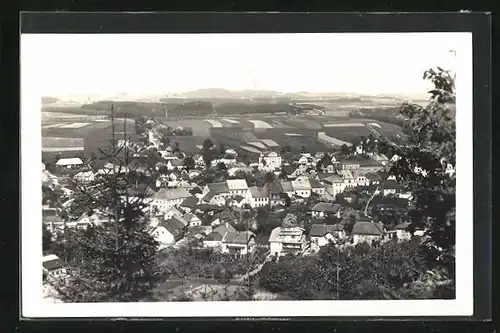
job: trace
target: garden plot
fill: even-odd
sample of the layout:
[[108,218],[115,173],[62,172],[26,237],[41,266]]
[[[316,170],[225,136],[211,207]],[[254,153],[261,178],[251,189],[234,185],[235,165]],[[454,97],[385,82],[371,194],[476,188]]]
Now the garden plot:
[[328,144],[331,144],[340,146],[344,145],[348,146],[352,146],[352,144],[346,141],[340,140],[336,138],[329,136],[324,132],[319,132],[318,134],[318,138],[319,140]]
[[73,124],[69,124],[58,127],[61,128],[67,128],[71,129],[75,128],[81,128],[90,125],[90,123],[71,123]]
[[218,128],[223,128],[223,126],[221,122],[211,119],[206,119],[205,121],[211,124],[213,126],[211,127]]
[[236,120],[227,118],[223,118],[222,120],[228,122],[232,124],[240,124],[240,122]]
[[260,120],[247,120],[250,122],[254,125],[254,128],[259,129],[269,129],[274,127],[265,122]]
[[366,125],[362,123],[332,123],[328,124],[325,124],[322,126],[330,128],[331,127],[365,127]]

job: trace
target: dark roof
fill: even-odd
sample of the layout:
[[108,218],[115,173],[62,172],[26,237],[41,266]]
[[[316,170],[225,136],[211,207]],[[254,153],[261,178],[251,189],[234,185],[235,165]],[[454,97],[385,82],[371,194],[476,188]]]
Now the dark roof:
[[281,185],[283,189],[284,192],[294,192],[293,186],[291,182],[287,181],[281,181]]
[[399,224],[394,227],[394,230],[406,230],[409,226],[410,224],[408,222],[404,222]]
[[189,197],[189,198],[184,199],[182,203],[181,202],[181,206],[191,208],[195,208],[197,206],[198,202],[198,198],[193,197]]
[[184,159],[172,159],[168,162],[170,162],[172,166],[177,166],[175,167],[182,166],[184,161],[182,160]]
[[184,233],[184,225],[180,222],[174,219],[167,219],[169,220],[160,221],[159,226],[162,226],[174,236],[175,241],[177,241],[183,237]]
[[321,237],[329,233],[332,233],[345,230],[341,224],[330,225],[324,224],[315,224],[311,226],[311,227],[309,235],[312,237]]
[[211,190],[210,190],[203,198],[204,201],[209,202],[214,197],[216,197],[214,196],[218,194],[215,191]]
[[43,208],[42,211],[42,216],[44,217],[53,216],[57,216],[57,212],[55,208]]
[[385,180],[383,184],[384,191],[385,190],[391,189],[398,190],[399,190],[403,187],[395,180]]
[[229,223],[227,227],[225,224],[222,224],[220,225],[214,229],[213,228],[213,232],[220,234],[222,236],[223,236],[227,233],[225,232],[234,232],[237,230],[230,224]]
[[244,199],[244,197],[240,195],[237,195],[233,197],[233,201],[234,200],[239,203]]
[[50,271],[53,270],[58,269],[64,266],[64,261],[58,258],[57,259],[49,260],[42,263],[44,264],[42,264],[44,268]]
[[271,183],[267,184],[269,192],[272,194],[277,194],[282,193],[284,192],[283,188],[279,179],[274,179]]
[[363,235],[370,235],[379,236],[383,235],[383,231],[381,230],[380,226],[375,223],[363,221],[360,221],[355,223],[352,230],[352,234]]
[[213,231],[204,239],[207,241],[222,241],[223,235],[222,235],[218,232]]
[[253,232],[249,231],[238,232],[236,231],[230,231],[225,234],[222,241],[225,243],[240,244],[247,244],[248,242],[252,237],[255,238],[255,234]]
[[381,176],[377,173],[368,173],[366,174],[365,175],[365,176],[368,180],[373,181],[379,181],[381,180]]
[[210,191],[214,191],[217,194],[224,193],[228,193],[229,191],[229,189],[226,182],[221,182],[217,183],[210,183],[206,184],[208,188]]
[[331,173],[325,173],[321,172],[317,174],[318,178],[322,181],[331,176],[335,174]]
[[282,170],[289,176],[291,176],[297,169],[297,167],[291,166],[285,165],[287,166],[282,166]]
[[324,187],[318,180],[314,178],[310,178],[309,181],[311,185],[311,188],[322,188]]
[[340,209],[342,206],[339,204],[335,204],[329,203],[321,202],[317,204],[312,208],[312,211],[321,211],[326,212],[337,213]]
[[262,187],[260,187],[254,186],[249,188],[250,193],[253,199],[254,198],[265,198],[269,196],[269,194],[266,186]]
[[270,244],[269,240],[269,236],[265,235],[259,235],[257,236],[256,237],[256,243],[260,245],[268,245]]

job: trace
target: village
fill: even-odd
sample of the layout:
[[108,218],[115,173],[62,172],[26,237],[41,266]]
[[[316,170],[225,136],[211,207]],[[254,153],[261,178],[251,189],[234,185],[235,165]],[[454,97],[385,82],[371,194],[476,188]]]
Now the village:
[[[342,246],[355,246],[360,243],[375,244],[392,240],[400,241],[421,240],[425,230],[410,230],[405,213],[411,197],[388,171],[392,163],[398,160],[397,154],[389,157],[376,151],[378,139],[361,137],[352,147],[343,147],[326,152],[291,152],[279,147],[273,140],[262,140],[262,149],[256,154],[249,154],[248,150],[227,148],[222,144],[217,148],[208,138],[194,155],[182,151],[180,145],[158,136],[155,126],[163,126],[150,119],[149,129],[144,132],[141,141],[117,140],[117,146],[128,148],[132,157],[128,164],[119,167],[106,160],[84,160],[78,157],[61,158],[52,166],[42,165],[44,194],[43,203],[43,223],[53,239],[70,229],[85,229],[89,226],[115,222],[104,212],[77,209],[73,207],[78,200],[78,187],[92,188],[101,176],[115,172],[122,174],[134,173],[137,179],[135,191],[143,191],[144,214],[149,219],[150,233],[159,244],[159,251],[189,247],[193,249],[205,249],[230,255],[238,260],[257,255],[259,264],[251,267],[252,274],[256,274],[266,261],[278,261],[285,255],[313,256],[323,247],[332,243]],[[48,282],[62,278],[65,274],[65,260],[52,253],[44,253],[43,270]],[[248,268],[247,272],[238,276],[240,280],[250,277]],[[133,191],[126,196],[140,197]]]

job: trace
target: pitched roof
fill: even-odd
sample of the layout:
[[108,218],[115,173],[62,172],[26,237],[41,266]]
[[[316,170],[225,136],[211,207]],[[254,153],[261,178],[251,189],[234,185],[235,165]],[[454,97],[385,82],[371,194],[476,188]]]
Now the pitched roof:
[[187,198],[192,197],[192,195],[183,188],[176,188],[170,189],[162,188],[156,193],[155,198],[155,199],[160,200],[173,200]]
[[224,236],[222,240],[223,243],[238,244],[247,244],[248,242],[252,237],[255,238],[255,234],[253,232],[249,231],[237,232],[239,231],[228,231]]
[[203,198],[204,201],[209,202],[218,194],[214,191],[210,190]]
[[79,165],[83,164],[83,161],[79,158],[62,158],[57,161],[56,165],[60,165],[64,166],[69,165]]
[[395,180],[386,180],[383,182],[383,186],[384,190],[392,189],[397,190],[399,190],[403,187]]
[[293,181],[292,180],[292,185],[294,190],[311,190],[311,188],[312,188],[308,178],[306,177],[300,177]]
[[404,222],[399,224],[394,227],[394,230],[405,230],[409,227],[410,223],[406,222]]
[[214,191],[216,194],[227,193],[230,191],[226,182],[219,182],[217,183],[210,183],[206,184],[206,185],[210,191]]
[[352,231],[352,234],[363,235],[370,235],[379,236],[383,235],[383,231],[381,230],[380,226],[375,223],[371,222],[363,221],[359,221],[354,224]]
[[240,195],[237,195],[233,197],[233,200],[239,203],[243,200],[244,200],[244,197]]
[[266,186],[262,187],[260,187],[254,186],[249,188],[250,193],[253,199],[254,198],[264,198],[269,196],[269,194]]
[[341,206],[340,204],[334,204],[330,203],[320,202],[321,203],[317,203],[312,209],[312,211],[328,212],[332,213],[336,213],[340,210]]
[[43,267],[48,270],[50,271],[53,270],[60,268],[64,266],[64,262],[57,256],[53,254],[51,255],[50,255],[43,257],[42,262]]
[[174,236],[174,238],[176,241],[183,237],[184,233],[184,225],[174,219],[170,219],[166,220],[160,219],[160,221],[158,225],[158,227],[163,227]]
[[172,216],[171,220],[173,220],[176,224],[177,225],[181,228],[182,228],[186,227],[188,223],[183,217],[177,215],[173,215],[175,216]]
[[197,205],[199,201],[198,198],[193,197],[189,197],[189,198],[184,199],[182,203],[181,202],[181,206],[191,208],[195,208]]
[[173,166],[177,167],[182,166],[184,161],[182,160],[184,159],[172,159],[168,161],[170,162],[169,163]]
[[291,182],[287,181],[281,181],[281,187],[282,187],[284,192],[293,192],[294,190]]
[[268,189],[271,194],[279,194],[284,192],[282,185],[279,179],[274,179],[271,183],[267,184]]
[[345,230],[341,224],[330,225],[322,224],[315,224],[311,226],[311,227],[309,235],[312,237],[321,237],[329,233],[332,233]]
[[372,172],[365,174],[365,176],[368,180],[373,181],[380,181],[381,179],[380,175],[376,173],[370,173]]
[[249,188],[245,179],[230,179],[225,182],[227,182],[227,186],[229,190],[245,190]]
[[340,176],[335,174],[336,175],[331,175],[325,178],[324,181],[324,182],[329,184],[338,183],[342,183],[343,181],[343,180]]
[[222,241],[223,237],[224,236],[219,233],[220,232],[212,231],[210,234],[209,233],[205,239],[205,241]]
[[224,224],[222,224],[213,229],[213,232],[218,233],[222,236],[223,236],[228,232],[234,232],[237,230],[230,224],[227,225],[227,226]]
[[310,177],[309,182],[311,186],[311,188],[315,189],[318,188],[324,188],[324,187],[318,180],[314,178],[311,178]]

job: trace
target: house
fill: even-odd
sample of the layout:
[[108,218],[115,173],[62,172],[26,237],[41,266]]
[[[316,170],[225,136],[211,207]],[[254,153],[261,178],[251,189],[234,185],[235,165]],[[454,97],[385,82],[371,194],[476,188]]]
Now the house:
[[188,172],[188,175],[190,179],[193,179],[199,176],[199,175],[203,172],[197,169],[193,169]]
[[226,198],[220,194],[213,190],[210,190],[209,192],[205,194],[202,198],[202,202],[206,204],[214,205],[219,206],[224,206],[226,203]]
[[54,279],[64,277],[65,273],[66,275],[66,270],[64,266],[64,262],[59,257],[54,254],[49,254],[51,255],[43,256],[42,260],[42,264],[43,274],[47,276],[47,278],[52,279]]
[[170,219],[159,218],[159,222],[152,232],[155,239],[160,245],[162,247],[174,244],[184,237],[185,231],[185,226],[178,220],[174,218]]
[[103,214],[98,213],[94,213],[90,215],[86,214],[88,213],[84,213],[75,221],[70,221],[66,223],[66,227],[70,228],[85,229],[89,227],[87,226],[93,225],[97,226],[102,224],[103,223],[114,221],[112,218]]
[[178,206],[181,208],[185,211],[189,213],[195,211],[197,206],[199,202],[199,199],[194,197],[191,197],[184,199],[180,205]]
[[64,158],[60,159],[56,162],[56,166],[62,169],[72,169],[80,167],[83,165],[83,161],[79,158]]
[[274,179],[271,183],[267,184],[268,189],[269,193],[269,203],[271,207],[274,207],[280,205],[285,205],[285,200],[284,198],[285,192],[283,188],[279,179]]
[[237,195],[245,197],[247,193],[248,189],[248,187],[247,183],[245,179],[230,179],[226,181],[229,192],[231,196],[235,196]]
[[202,194],[204,195],[211,191],[218,195],[219,195],[224,198],[227,198],[231,196],[231,195],[227,182],[220,182],[216,183],[210,183],[206,184],[203,190]]
[[222,252],[231,254],[236,255],[243,255],[251,253],[255,250],[256,245],[255,240],[255,235],[253,232],[246,230],[248,231],[237,232],[239,231],[230,231],[226,232],[222,240]]
[[343,178],[338,175],[331,175],[324,179],[325,190],[331,195],[335,197],[338,194],[344,191],[345,187]]
[[309,160],[307,156],[302,155],[297,161],[298,164],[305,165],[309,164]]
[[253,186],[255,187],[250,187],[248,192],[247,199],[248,202],[252,208],[261,207],[267,206],[269,203],[269,194],[268,190],[266,186],[262,187],[261,187]]
[[323,196],[325,193],[325,187],[315,178],[312,177],[308,179],[311,186],[311,190],[313,194],[314,193],[320,196]]
[[270,250],[270,254],[277,256],[284,255],[288,253],[292,253],[297,254],[302,253],[307,247],[305,231],[303,228],[296,227],[290,228],[284,228],[278,227],[273,229],[269,238]]
[[224,236],[229,232],[236,232],[236,229],[230,224],[226,222],[215,227],[207,236],[203,241],[203,246],[213,248],[220,247],[222,251],[222,241]]
[[392,179],[387,179],[381,183],[380,190],[381,194],[385,196],[390,195],[396,195],[396,194],[401,192],[402,188],[402,187],[396,180]]
[[343,169],[345,170],[339,170],[339,175],[342,177],[343,181],[344,190],[353,188],[357,186],[356,179],[356,178],[353,172],[355,170],[349,170]]
[[264,152],[260,154],[258,162],[259,164],[259,168],[262,169],[270,170],[274,170],[281,167],[282,161],[281,155],[276,152],[271,151],[269,152]]
[[369,221],[362,220],[355,223],[352,230],[351,234],[353,237],[353,243],[354,245],[365,242],[368,243],[373,243],[374,241],[378,241],[382,240],[384,233],[383,227],[379,224]]
[[387,236],[386,238],[390,240],[395,239],[401,241],[411,240],[412,234],[408,231],[407,230],[409,226],[409,223],[403,223],[396,225],[392,230],[387,231]]
[[342,205],[329,203],[321,202],[315,205],[311,210],[311,214],[313,218],[320,218],[320,219],[324,218],[328,216],[335,216],[340,219],[340,212],[341,206]]
[[154,196],[150,204],[150,210],[152,213],[157,212],[162,213],[166,212],[169,208],[177,206],[181,204],[184,200],[184,199],[192,197],[190,193],[183,188],[177,188],[171,189],[161,188]]
[[93,172],[91,171],[87,171],[83,172],[84,171],[77,173],[73,178],[74,181],[82,183],[87,183],[92,182],[95,180],[95,176]]
[[309,235],[310,239],[311,249],[315,252],[319,251],[320,248],[328,244],[332,241],[345,238],[346,234],[342,225],[340,224],[331,225],[321,224],[315,224],[311,226]]
[[368,185],[377,185],[380,183],[381,179],[380,175],[376,173],[371,173],[371,172],[364,175],[367,180]]
[[188,227],[197,227],[202,225],[202,223],[201,219],[197,216],[191,213],[187,213],[183,215],[182,219],[186,221],[188,223]]
[[305,176],[301,176],[296,178],[296,179],[292,181],[292,186],[296,195],[303,198],[307,198],[310,197],[312,188],[309,179]]
[[295,192],[293,186],[291,182],[282,180],[283,181],[280,181],[281,188],[283,189],[283,193],[284,193],[290,197],[291,198],[294,194]]
[[385,166],[386,165],[389,163],[389,159],[383,154],[373,153],[369,153],[370,158],[376,161]]

